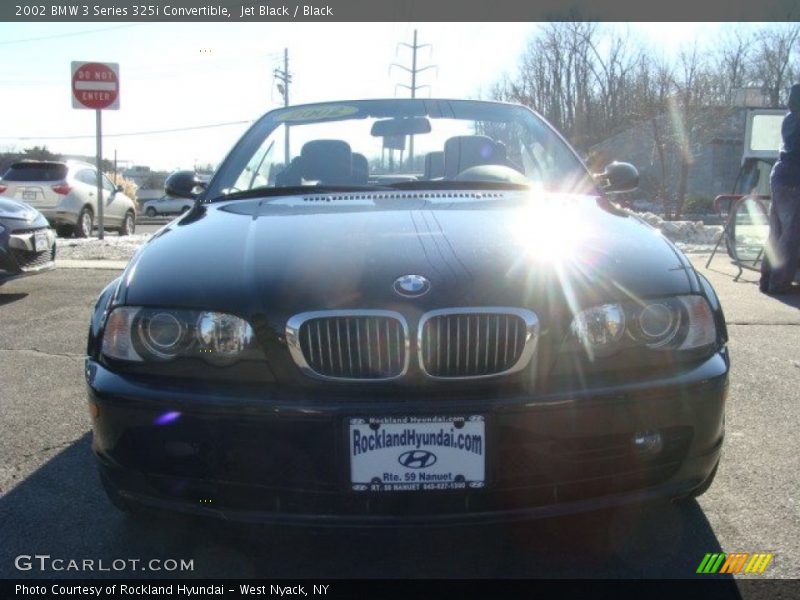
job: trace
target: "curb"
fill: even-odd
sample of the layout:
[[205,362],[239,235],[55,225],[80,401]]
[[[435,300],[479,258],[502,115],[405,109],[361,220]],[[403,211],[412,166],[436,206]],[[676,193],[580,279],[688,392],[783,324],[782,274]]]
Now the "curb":
[[127,260],[120,261],[114,260],[65,260],[55,259],[56,268],[79,269],[106,270],[122,270],[127,266],[128,262]]

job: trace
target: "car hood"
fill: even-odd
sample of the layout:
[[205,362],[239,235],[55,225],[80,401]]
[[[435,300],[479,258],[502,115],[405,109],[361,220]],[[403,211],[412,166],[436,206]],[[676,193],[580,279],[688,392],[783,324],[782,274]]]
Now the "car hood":
[[[628,297],[647,297],[690,292],[690,270],[684,257],[660,234],[640,220],[593,197],[512,193],[403,193],[313,196],[231,201],[205,205],[161,230],[129,263],[117,299],[127,305],[157,305],[218,309],[245,316],[264,315],[278,327],[290,316],[304,311],[351,308],[397,309],[410,316],[435,308],[462,306],[518,306],[542,312],[567,305],[572,309]],[[393,281],[406,274],[424,275],[432,283],[429,293],[414,299],[402,298],[393,291]]]

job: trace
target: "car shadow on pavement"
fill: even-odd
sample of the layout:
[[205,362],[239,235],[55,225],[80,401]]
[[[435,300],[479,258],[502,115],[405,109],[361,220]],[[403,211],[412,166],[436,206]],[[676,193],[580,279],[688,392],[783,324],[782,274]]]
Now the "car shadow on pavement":
[[[176,516],[140,520],[122,514],[108,503],[99,483],[90,447],[91,434],[87,432],[0,498],[0,576],[7,578],[47,577],[66,578],[93,577],[312,578],[682,578],[693,577],[704,555],[722,548],[697,502],[661,503],[629,509],[521,523],[465,527],[360,529],[314,529],[241,525]],[[37,554],[68,560],[94,559],[94,571],[62,571],[15,568],[16,557]],[[192,571],[174,572],[146,570],[151,559],[193,560]],[[113,569],[114,559],[141,559],[136,568]],[[107,571],[98,570],[100,558]]]
[[28,293],[15,293],[5,294],[0,291],[0,306],[12,303],[25,298],[28,296]]
[[795,284],[788,293],[770,295],[770,298],[781,303],[794,308],[800,308],[800,285]]

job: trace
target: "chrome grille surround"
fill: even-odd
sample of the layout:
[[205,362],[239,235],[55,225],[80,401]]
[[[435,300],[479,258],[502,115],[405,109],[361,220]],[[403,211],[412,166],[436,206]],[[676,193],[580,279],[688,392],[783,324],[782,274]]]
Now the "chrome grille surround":
[[[509,307],[462,307],[436,310],[425,313],[420,320],[417,333],[417,353],[420,369],[428,377],[440,380],[480,379],[507,375],[520,371],[528,365],[537,347],[539,334],[539,323],[536,314],[529,310]],[[455,346],[455,356],[451,350],[451,343]],[[460,364],[463,355],[465,365]],[[462,326],[462,318],[466,327]],[[442,358],[443,351],[446,358]]]
[[[382,310],[355,309],[351,310],[333,310],[305,312],[292,316],[286,323],[286,340],[293,360],[306,375],[319,379],[341,381],[376,382],[394,380],[406,374],[410,359],[410,339],[408,325],[402,314],[392,311]],[[380,372],[383,360],[393,363],[393,353],[399,368],[394,368],[385,376],[374,376],[371,361],[375,360]],[[375,338],[370,330],[370,323],[375,327]],[[381,334],[385,344],[381,348]],[[391,343],[393,337],[397,340],[396,344]],[[329,363],[326,368],[325,353]],[[373,340],[376,348],[372,348]]]

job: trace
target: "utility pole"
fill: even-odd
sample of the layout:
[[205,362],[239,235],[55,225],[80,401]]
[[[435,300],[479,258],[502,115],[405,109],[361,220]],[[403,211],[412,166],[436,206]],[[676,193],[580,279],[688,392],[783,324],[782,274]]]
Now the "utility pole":
[[[274,78],[279,80],[277,88],[284,100],[284,107],[289,107],[289,86],[292,80],[292,76],[289,70],[289,65],[288,48],[284,48],[284,64],[282,70],[276,68],[273,71]],[[290,160],[290,144],[289,125],[285,122],[285,159],[287,168]]]
[[[417,90],[424,88],[430,88],[430,85],[417,85],[417,74],[430,69],[438,69],[438,65],[429,65],[419,68],[417,66],[417,51],[424,47],[432,48],[431,44],[418,44],[418,33],[415,28],[413,35],[413,44],[399,43],[398,46],[404,46],[412,50],[412,61],[411,68],[395,63],[390,64],[390,72],[392,67],[397,67],[409,73],[411,77],[411,85],[400,84],[396,84],[396,87],[403,87],[410,90],[412,99],[416,97]],[[411,134],[409,148],[409,164],[413,170],[414,161],[414,136]]]

